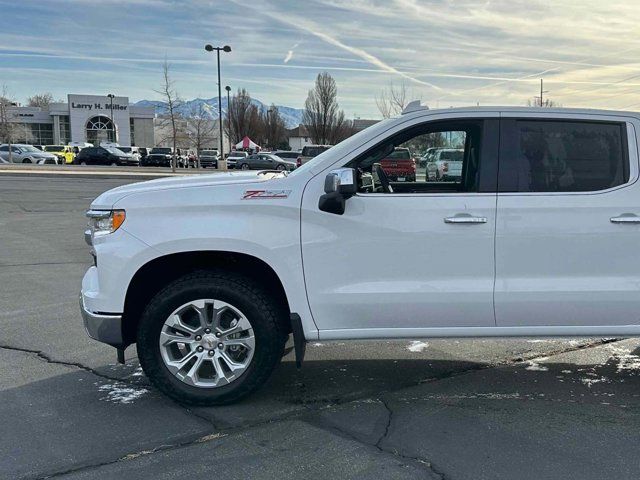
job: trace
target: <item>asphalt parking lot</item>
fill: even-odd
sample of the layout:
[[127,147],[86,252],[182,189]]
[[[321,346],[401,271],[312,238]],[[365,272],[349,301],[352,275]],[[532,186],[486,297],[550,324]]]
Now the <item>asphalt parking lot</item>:
[[49,175],[0,173],[0,413],[3,434],[0,438],[0,478],[142,478],[165,479],[328,478],[535,479],[636,479],[640,477],[640,339],[593,339],[443,340],[309,344],[304,369],[297,371],[292,358],[287,356],[264,388],[241,404],[216,408],[184,408],[152,389],[138,366],[134,347],[127,350],[127,365],[115,364],[115,350],[87,338],[82,328],[77,299],[81,277],[91,261],[83,239],[84,211],[100,191],[142,179],[137,177]]

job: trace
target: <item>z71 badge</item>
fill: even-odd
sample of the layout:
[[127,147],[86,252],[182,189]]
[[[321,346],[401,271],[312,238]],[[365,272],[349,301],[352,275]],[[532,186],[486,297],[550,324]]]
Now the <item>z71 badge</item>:
[[244,192],[243,198],[244,200],[251,199],[278,199],[287,198],[291,192],[291,190],[248,190]]

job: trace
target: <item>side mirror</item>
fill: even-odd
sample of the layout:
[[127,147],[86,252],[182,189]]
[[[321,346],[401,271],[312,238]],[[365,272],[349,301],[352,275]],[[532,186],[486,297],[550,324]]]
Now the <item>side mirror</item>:
[[341,168],[332,171],[326,176],[325,181],[324,190],[326,194],[335,193],[339,193],[347,198],[354,195],[357,191],[357,186],[355,169],[351,168]]
[[325,194],[320,197],[318,207],[322,211],[342,215],[345,211],[345,201],[357,192],[357,182],[355,169],[349,168],[342,168],[331,171],[326,177],[324,188]]

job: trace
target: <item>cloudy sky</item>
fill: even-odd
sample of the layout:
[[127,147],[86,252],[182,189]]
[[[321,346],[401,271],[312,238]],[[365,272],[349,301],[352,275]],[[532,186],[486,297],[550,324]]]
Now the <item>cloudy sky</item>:
[[303,0],[0,0],[0,81],[19,102],[34,93],[48,91],[63,99],[67,93],[100,94],[110,92],[127,96],[132,100],[160,98],[154,91],[161,84],[161,63],[167,57],[179,93],[185,98],[216,96],[215,57],[203,50],[204,43],[232,46],[233,52],[223,55],[223,84],[245,88],[263,102],[301,108],[317,73],[328,70],[337,80],[340,104],[349,117],[378,118],[375,98],[388,83],[405,84],[413,96],[435,107],[487,104],[523,105],[539,91],[539,78],[544,78],[547,95],[564,106],[640,110],[640,7],[638,0]]

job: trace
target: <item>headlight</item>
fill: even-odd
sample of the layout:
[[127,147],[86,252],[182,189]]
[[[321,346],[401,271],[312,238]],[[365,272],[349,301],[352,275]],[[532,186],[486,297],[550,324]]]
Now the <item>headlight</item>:
[[85,233],[85,238],[88,243],[92,244],[92,239],[98,236],[106,235],[114,232],[124,223],[126,216],[124,210],[90,210],[85,213],[89,220],[88,224],[89,228]]

